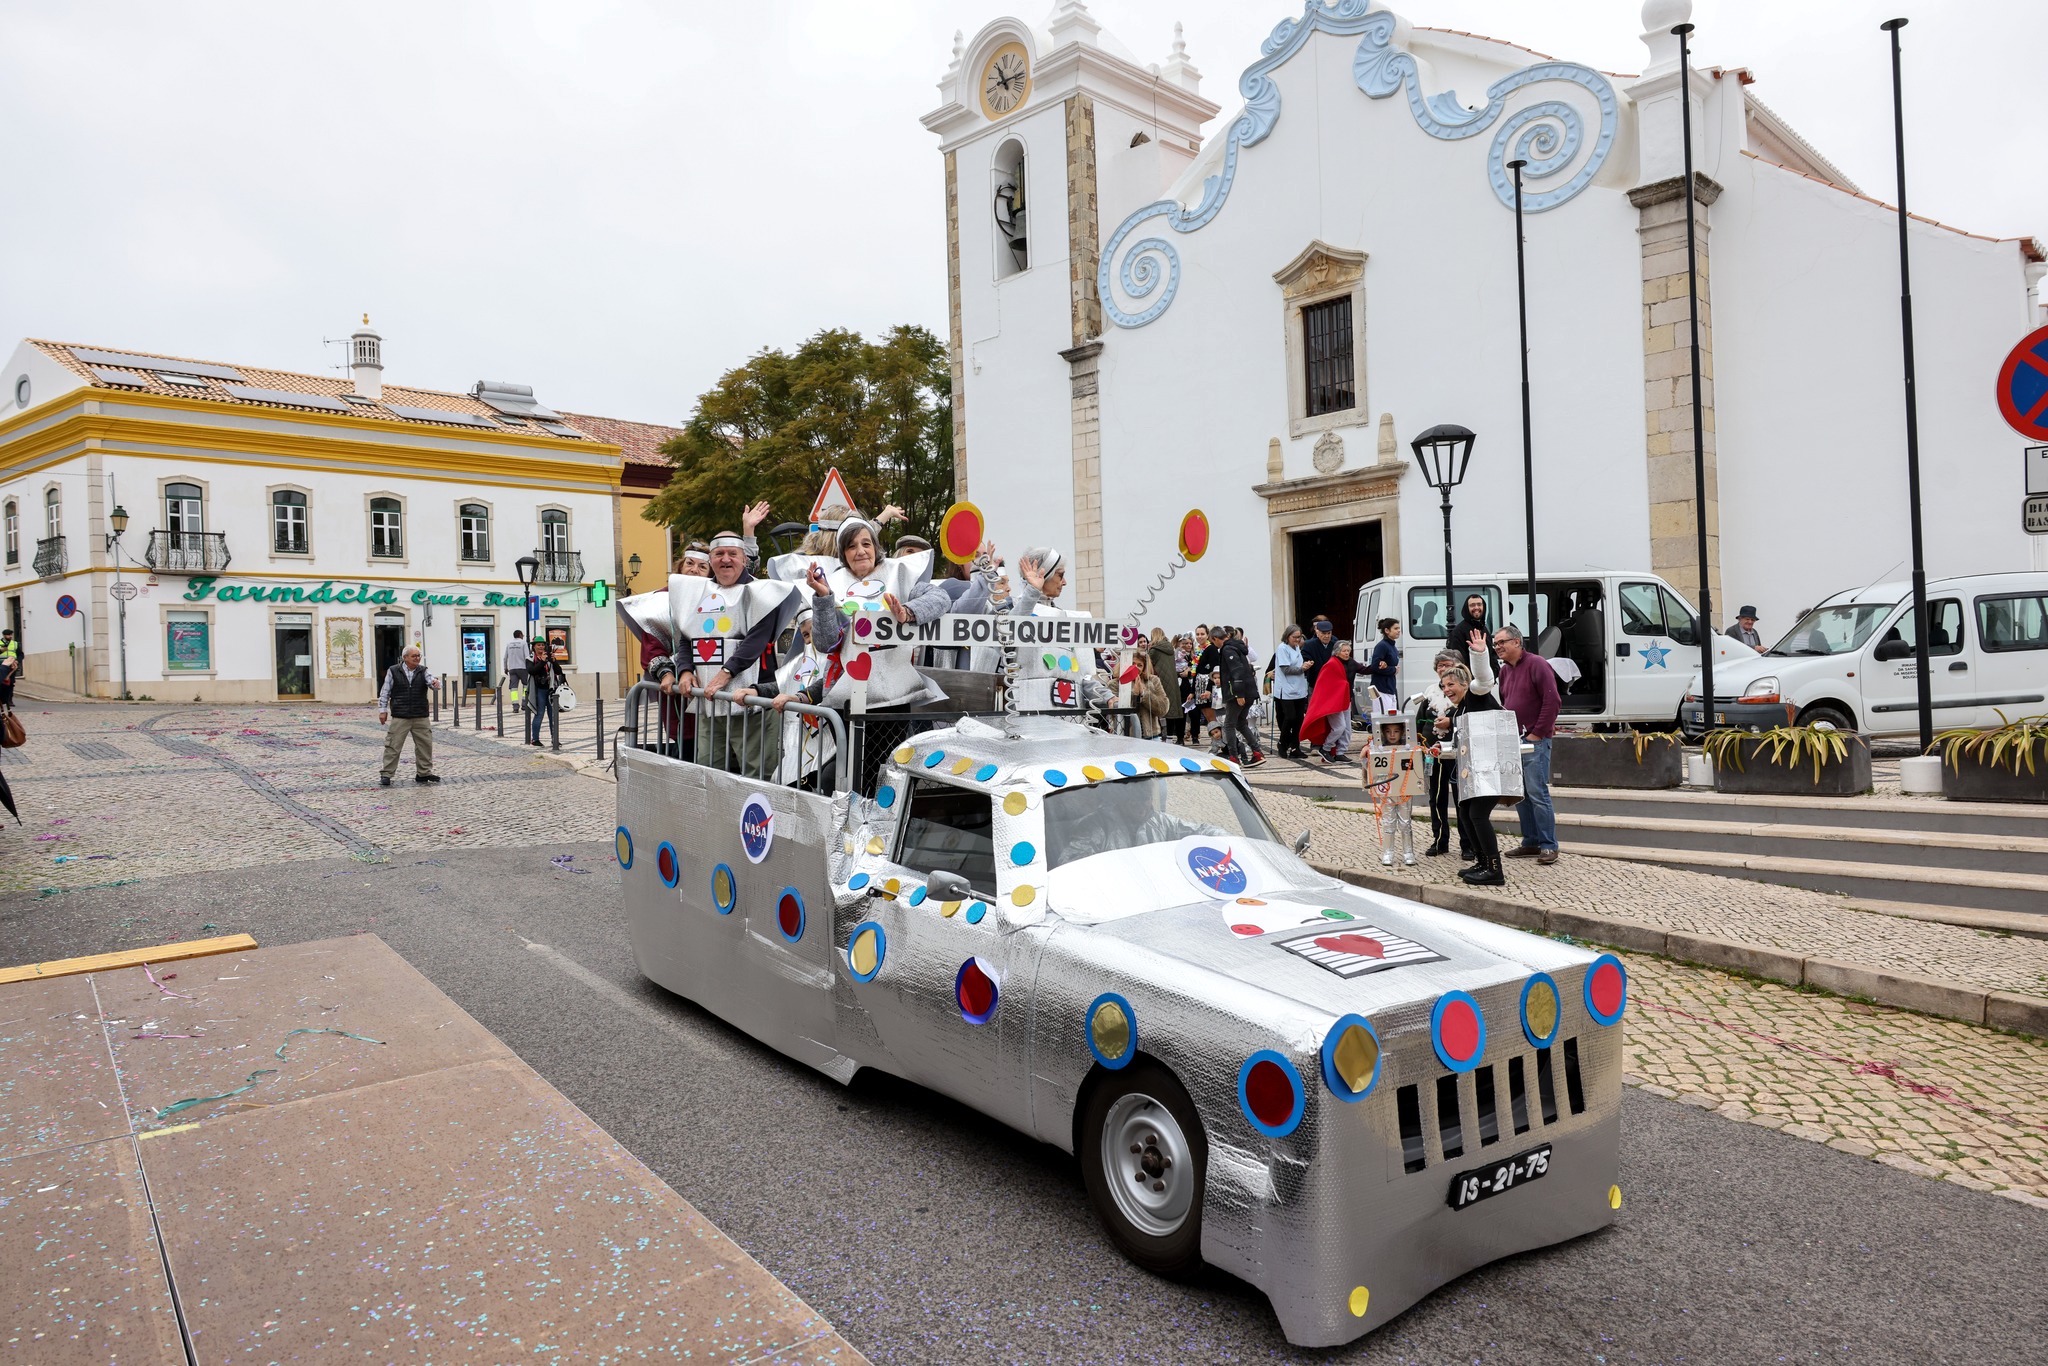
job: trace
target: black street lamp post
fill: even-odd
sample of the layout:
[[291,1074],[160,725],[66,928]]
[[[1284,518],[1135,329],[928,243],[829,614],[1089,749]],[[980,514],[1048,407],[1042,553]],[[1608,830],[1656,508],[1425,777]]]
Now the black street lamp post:
[[1914,333],[1910,282],[1900,30],[1909,21],[1901,16],[1879,25],[1890,34],[1897,176],[1898,220],[1910,543],[1912,562],[1912,613],[1916,683],[1916,697],[1920,750],[1923,755],[1933,746],[1930,666],[1927,622],[1926,579],[1922,530]]
[[1689,51],[1689,36],[1695,26],[1684,22],[1671,30],[1680,40],[1682,134],[1684,145],[1684,184],[1689,302],[1688,316],[1695,472],[1695,503],[1700,615],[1698,638],[1701,663],[1702,731],[1712,728],[1714,714],[1714,653],[1706,507],[1704,427],[1700,357],[1696,214],[1697,186],[1693,153]]
[[1525,267],[1523,171],[1527,161],[1519,158],[1506,163],[1513,172],[1520,346],[1521,404],[1527,557],[1527,630],[1532,641],[1538,635],[1535,530],[1533,492],[1533,445],[1529,367],[1528,323]]
[[122,573],[119,552],[119,542],[129,523],[129,515],[118,502],[107,518],[112,531],[105,539],[106,548],[113,558],[116,572],[117,588],[116,592],[121,680],[121,697],[125,701],[129,695],[129,689],[125,633],[126,603],[129,596]]
[[1477,435],[1468,429],[1452,424],[1441,424],[1421,433],[1410,445],[1426,482],[1441,493],[1444,525],[1445,639],[1449,643],[1454,619],[1454,581],[1451,518],[1451,490],[1462,482]]

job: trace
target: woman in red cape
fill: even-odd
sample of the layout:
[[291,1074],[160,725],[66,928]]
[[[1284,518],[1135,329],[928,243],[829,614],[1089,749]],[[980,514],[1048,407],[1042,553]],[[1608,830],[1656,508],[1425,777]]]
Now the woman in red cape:
[[[1304,746],[1323,747],[1333,728],[1332,718],[1342,717],[1345,742],[1348,746],[1349,720],[1352,705],[1351,670],[1334,653],[1317,671],[1317,679],[1310,696],[1300,734]],[[1325,756],[1330,758],[1330,751],[1324,747]]]

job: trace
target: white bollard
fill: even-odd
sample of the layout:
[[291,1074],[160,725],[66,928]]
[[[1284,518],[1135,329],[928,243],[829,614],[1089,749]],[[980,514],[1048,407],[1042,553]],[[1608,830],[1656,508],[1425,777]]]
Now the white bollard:
[[1941,795],[1942,789],[1941,758],[1938,754],[1903,758],[1900,762],[1900,778],[1902,792],[1907,795]]

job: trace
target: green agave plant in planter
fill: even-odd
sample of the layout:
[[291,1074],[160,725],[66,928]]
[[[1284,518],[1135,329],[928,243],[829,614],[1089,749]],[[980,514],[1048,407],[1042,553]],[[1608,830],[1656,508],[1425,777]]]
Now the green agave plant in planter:
[[1953,729],[1937,734],[1930,752],[1942,756],[1943,797],[1951,800],[2048,802],[2048,713],[2011,720],[1999,710],[1999,727]]
[[1643,789],[1677,788],[1683,777],[1683,743],[1678,735],[1668,732],[1636,731],[1626,734],[1557,734],[1552,744],[1553,782],[1554,786]]
[[1872,789],[1868,737],[1823,724],[1808,726],[1787,725],[1761,731],[1726,728],[1709,731],[1702,741],[1704,750],[1713,761],[1716,791],[1766,795],[1860,795]]

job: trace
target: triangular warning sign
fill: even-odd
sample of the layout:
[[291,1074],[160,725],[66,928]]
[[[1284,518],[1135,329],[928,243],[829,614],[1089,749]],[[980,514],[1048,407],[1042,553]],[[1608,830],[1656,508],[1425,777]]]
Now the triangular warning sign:
[[851,511],[857,506],[839,471],[834,466],[829,471],[807,519],[814,524],[818,522],[824,508],[835,503]]

